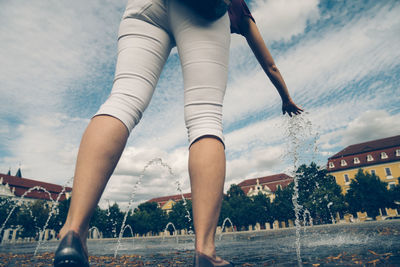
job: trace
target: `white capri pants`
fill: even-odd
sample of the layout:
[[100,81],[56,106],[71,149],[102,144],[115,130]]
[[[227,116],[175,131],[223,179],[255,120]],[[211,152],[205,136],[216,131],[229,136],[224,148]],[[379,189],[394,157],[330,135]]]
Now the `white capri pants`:
[[213,22],[209,22],[198,16],[177,0],[129,0],[120,25],[118,39],[118,55],[113,86],[110,96],[95,115],[109,115],[121,120],[130,132],[137,125],[150,101],[162,70],[172,48],[176,45],[179,53],[183,73],[184,87],[184,111],[185,123],[188,131],[189,145],[201,137],[206,136],[213,136],[219,138],[223,144],[222,123],[222,106],[227,80],[230,38],[230,23],[228,14]]

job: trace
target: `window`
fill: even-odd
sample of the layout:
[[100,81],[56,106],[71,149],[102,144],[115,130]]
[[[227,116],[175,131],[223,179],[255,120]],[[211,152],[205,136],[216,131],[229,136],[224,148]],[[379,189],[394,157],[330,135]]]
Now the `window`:
[[388,185],[388,189],[391,190],[389,189],[394,189],[396,184],[394,182],[390,182]]
[[345,160],[341,160],[341,166],[347,166],[347,162]]
[[376,175],[376,171],[374,170],[372,170],[370,171],[371,175]]
[[348,174],[344,174],[344,180],[347,185],[350,181]]
[[381,152],[381,159],[387,159],[388,157],[386,153],[387,152]]
[[385,172],[387,177],[390,178],[392,177],[392,174],[390,168],[385,168]]
[[329,162],[329,168],[334,168],[335,167],[333,162]]
[[396,149],[396,156],[400,156],[400,149]]
[[360,162],[359,158],[357,157],[355,157],[354,160],[354,164],[359,164]]
[[372,156],[373,155],[367,155],[367,161],[373,161],[374,160]]

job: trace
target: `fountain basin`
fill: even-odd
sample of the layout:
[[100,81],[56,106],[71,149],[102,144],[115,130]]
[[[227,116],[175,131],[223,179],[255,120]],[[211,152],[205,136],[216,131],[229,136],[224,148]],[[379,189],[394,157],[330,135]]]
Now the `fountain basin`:
[[[400,221],[395,220],[314,226],[301,229],[301,258],[304,265],[320,264],[345,265],[370,264],[400,265]],[[285,229],[222,233],[220,241],[217,234],[216,242],[218,254],[240,265],[245,263],[252,264],[247,266],[279,265],[284,266],[292,266],[297,265],[297,258],[295,241],[296,237],[294,228],[285,228]],[[181,236],[161,237],[139,237],[122,239],[117,260],[134,255],[144,262],[159,263],[177,261],[174,266],[189,266],[193,261],[194,235]],[[99,256],[112,260],[117,243],[117,239],[99,239],[87,241],[90,255]],[[37,243],[22,243],[20,244],[4,244],[0,246],[0,254],[8,253],[19,254],[32,254]],[[48,252],[54,252],[59,242],[51,241],[43,244],[38,251],[39,255]]]

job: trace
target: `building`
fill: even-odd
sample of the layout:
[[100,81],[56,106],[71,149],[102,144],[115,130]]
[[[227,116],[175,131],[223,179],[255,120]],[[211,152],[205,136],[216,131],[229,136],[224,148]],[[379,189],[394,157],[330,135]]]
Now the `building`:
[[398,177],[400,177],[400,135],[382,139],[374,140],[367,142],[351,145],[342,150],[328,159],[327,168],[328,172],[335,177],[336,181],[341,187],[343,193],[346,193],[350,186],[351,181],[360,168],[379,177],[384,182],[388,183],[388,189],[398,184]]
[[288,175],[283,173],[276,174],[257,178],[248,179],[238,184],[243,191],[247,196],[256,196],[259,192],[269,197],[273,201],[275,197],[275,192],[280,188],[282,189],[287,186],[292,182],[293,182],[293,178]]
[[[278,190],[278,187],[283,188],[285,187],[293,181],[293,178],[285,174],[281,173],[281,174],[249,179],[245,180],[238,184],[247,196],[255,196],[260,192],[265,195],[269,197],[272,201],[274,199],[276,190]],[[174,195],[155,198],[149,200],[148,202],[156,202],[160,208],[168,213],[172,210],[173,205],[178,201],[182,200],[182,195],[178,194],[179,195]],[[183,195],[185,199],[191,199],[191,193],[187,193]]]
[[63,191],[63,187],[59,185],[39,181],[0,173],[0,197],[10,197],[15,200],[19,200],[22,196],[25,201],[44,200],[50,202],[55,201],[59,197],[59,201],[61,201],[69,198],[72,191],[72,187],[65,187],[64,192],[59,196],[59,194]]
[[182,200],[184,196],[185,200],[190,200],[191,198],[191,193],[186,193],[182,195],[180,194],[167,196],[154,198],[149,200],[148,202],[157,202],[158,206],[168,214],[172,209],[173,205],[177,202]]

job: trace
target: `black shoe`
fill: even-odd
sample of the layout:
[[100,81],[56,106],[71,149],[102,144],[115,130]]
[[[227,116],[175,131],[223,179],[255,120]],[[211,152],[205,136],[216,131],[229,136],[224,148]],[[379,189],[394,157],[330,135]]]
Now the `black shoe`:
[[85,252],[80,238],[78,234],[70,230],[63,238],[60,243],[58,248],[55,254],[54,263],[54,267],[89,267],[88,258]]
[[218,261],[200,252],[196,252],[194,260],[194,267],[234,267],[234,265],[231,261],[227,264],[223,264],[223,260],[220,260]]

